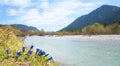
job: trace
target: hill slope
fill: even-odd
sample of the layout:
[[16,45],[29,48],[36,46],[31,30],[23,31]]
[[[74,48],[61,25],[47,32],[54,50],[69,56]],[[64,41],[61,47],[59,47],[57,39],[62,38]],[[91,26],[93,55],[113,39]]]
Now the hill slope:
[[19,24],[14,24],[10,25],[17,28],[18,29],[19,29],[23,31],[27,31],[25,32],[33,30],[34,31],[40,31],[35,27],[30,26]]
[[115,22],[116,22],[120,21],[120,7],[107,5],[104,5],[100,7],[90,13],[86,15],[84,15],[80,17],[79,17],[69,25],[61,30],[71,30],[80,29],[92,24],[96,23],[96,22],[104,25],[113,24]]

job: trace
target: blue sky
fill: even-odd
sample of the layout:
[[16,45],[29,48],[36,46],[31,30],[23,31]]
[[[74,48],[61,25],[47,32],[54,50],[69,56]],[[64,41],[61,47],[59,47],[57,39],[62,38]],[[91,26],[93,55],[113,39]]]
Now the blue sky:
[[77,18],[82,15],[87,14],[93,10],[99,7],[104,4],[119,6],[120,8],[120,0],[0,0],[0,24],[24,24],[30,26],[34,26],[38,28],[39,29],[44,29],[46,31],[56,31],[61,29],[66,26],[72,22]]

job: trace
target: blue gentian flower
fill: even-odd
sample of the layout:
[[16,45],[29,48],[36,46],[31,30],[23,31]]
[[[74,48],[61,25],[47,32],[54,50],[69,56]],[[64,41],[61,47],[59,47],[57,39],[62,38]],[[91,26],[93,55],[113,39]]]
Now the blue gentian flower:
[[17,57],[21,56],[21,52],[17,52],[16,55]]
[[10,54],[10,52],[7,48],[6,53],[6,54]]
[[29,50],[29,54],[32,54],[33,51],[31,50]]
[[48,60],[53,60],[52,55],[49,59],[48,57]]
[[33,49],[34,46],[32,45],[30,48],[30,50]]
[[22,48],[22,52],[24,52],[26,47],[24,45]]
[[42,51],[41,49],[38,53],[39,57],[41,55]]
[[41,49],[36,49],[36,55],[40,50]]
[[40,55],[45,55],[46,54],[43,50]]

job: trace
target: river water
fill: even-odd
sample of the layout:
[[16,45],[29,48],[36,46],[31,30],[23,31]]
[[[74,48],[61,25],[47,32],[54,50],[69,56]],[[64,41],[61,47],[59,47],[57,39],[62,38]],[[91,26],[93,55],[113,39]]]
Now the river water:
[[45,51],[47,52],[45,53],[49,53],[52,57],[53,55],[54,60],[59,63],[60,66],[120,66],[120,41],[118,40],[91,40],[76,38],[71,38],[67,37],[69,38],[61,37],[50,37],[34,36],[27,36],[24,42],[28,45],[32,45],[32,44],[36,47],[34,48],[39,48]]

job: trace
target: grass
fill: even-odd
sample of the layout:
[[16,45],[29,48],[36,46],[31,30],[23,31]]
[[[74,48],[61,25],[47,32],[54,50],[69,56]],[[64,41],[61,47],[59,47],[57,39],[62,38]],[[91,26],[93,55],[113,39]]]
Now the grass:
[[[22,46],[26,45],[16,37],[13,32],[7,29],[0,29],[0,65],[3,66],[57,66],[57,64],[53,61],[47,61],[48,57],[40,56],[36,55],[34,50],[33,53],[31,55],[27,55],[28,51],[29,51],[30,47],[26,48],[26,51],[24,53],[23,52],[21,56],[17,57],[16,56],[16,52],[20,51],[21,52],[22,52],[21,47],[22,49]],[[9,49],[10,51],[10,56],[7,55],[5,51],[7,50],[5,49]]]

